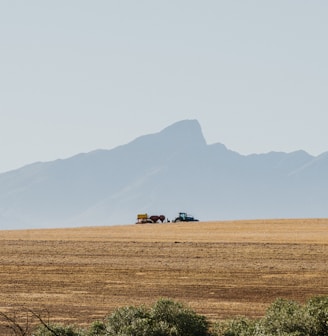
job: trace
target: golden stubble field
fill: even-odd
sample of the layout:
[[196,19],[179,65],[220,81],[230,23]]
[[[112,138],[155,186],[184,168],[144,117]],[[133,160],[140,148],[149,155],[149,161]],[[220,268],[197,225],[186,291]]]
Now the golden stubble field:
[[107,315],[119,306],[151,304],[161,297],[170,298],[185,303],[199,313],[206,315],[211,321],[239,315],[254,317],[262,316],[269,304],[279,297],[295,300],[302,302],[315,295],[328,295],[328,219],[310,219],[306,220],[272,220],[152,224],[106,227],[12,231],[0,231],[0,311],[8,313],[19,312],[23,307],[38,311],[46,308],[52,320],[77,324],[88,324]]

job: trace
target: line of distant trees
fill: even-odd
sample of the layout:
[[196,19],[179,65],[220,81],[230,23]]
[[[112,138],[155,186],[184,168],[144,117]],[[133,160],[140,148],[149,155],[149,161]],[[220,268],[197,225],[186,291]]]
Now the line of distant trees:
[[1,323],[7,329],[7,334],[2,336],[328,336],[328,296],[318,296],[310,299],[302,305],[294,301],[283,299],[278,299],[269,306],[264,317],[257,319],[250,319],[243,317],[213,323],[209,322],[205,316],[198,314],[185,305],[169,299],[160,299],[150,307],[141,306],[120,307],[101,321],[96,321],[86,328],[69,325],[54,324],[50,322],[49,318],[30,310],[25,310],[25,318],[21,317],[23,313],[11,315],[0,311]]

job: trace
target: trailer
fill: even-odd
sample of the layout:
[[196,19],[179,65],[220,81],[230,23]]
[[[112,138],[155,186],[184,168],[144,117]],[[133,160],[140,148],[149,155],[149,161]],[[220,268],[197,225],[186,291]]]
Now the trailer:
[[159,222],[163,223],[164,222],[166,217],[163,215],[154,215],[148,216],[148,214],[147,213],[137,214],[137,220],[136,224],[140,224],[155,223]]

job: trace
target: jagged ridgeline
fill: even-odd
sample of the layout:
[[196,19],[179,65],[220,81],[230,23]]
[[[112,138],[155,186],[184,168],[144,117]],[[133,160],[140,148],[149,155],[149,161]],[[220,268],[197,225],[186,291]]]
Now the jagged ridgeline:
[[181,211],[191,212],[201,220],[223,220],[232,219],[328,217],[328,152],[316,157],[310,155],[303,151],[289,153],[271,152],[266,154],[242,155],[228,149],[221,143],[207,144],[203,135],[200,124],[195,120],[186,120],[175,123],[158,133],[142,136],[129,143],[110,150],[99,150],[77,155],[67,159],[43,163],[39,162],[0,175],[0,229],[16,229],[42,227],[67,227],[71,226],[133,224],[138,213],[164,213],[169,219]]

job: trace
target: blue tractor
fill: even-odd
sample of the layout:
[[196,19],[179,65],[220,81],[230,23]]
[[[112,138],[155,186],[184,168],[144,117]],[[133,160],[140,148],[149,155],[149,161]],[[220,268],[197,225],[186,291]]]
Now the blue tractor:
[[200,220],[193,218],[195,217],[191,216],[184,212],[180,212],[178,217],[177,217],[172,221],[175,222],[189,222],[198,221]]

